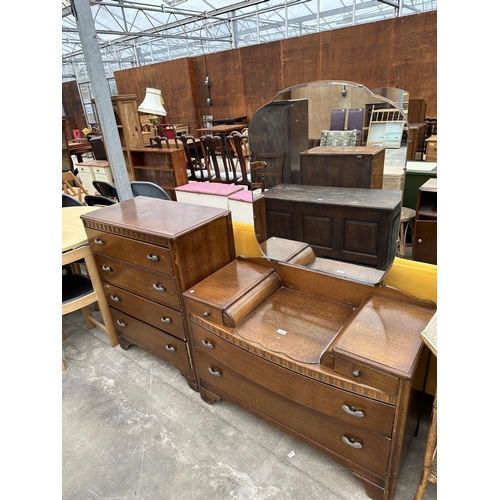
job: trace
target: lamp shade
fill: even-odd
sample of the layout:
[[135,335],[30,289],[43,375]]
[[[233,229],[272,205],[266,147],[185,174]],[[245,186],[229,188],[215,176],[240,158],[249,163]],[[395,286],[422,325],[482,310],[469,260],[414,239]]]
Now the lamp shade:
[[162,105],[161,98],[161,90],[152,88],[146,88],[146,95],[144,100],[138,108],[138,111],[143,113],[159,115],[166,116],[167,112]]

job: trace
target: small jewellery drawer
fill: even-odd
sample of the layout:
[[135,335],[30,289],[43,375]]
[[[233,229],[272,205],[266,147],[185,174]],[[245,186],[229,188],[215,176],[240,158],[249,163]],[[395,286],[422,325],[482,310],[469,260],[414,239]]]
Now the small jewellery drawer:
[[156,356],[170,363],[183,372],[190,373],[191,371],[187,349],[187,344],[183,341],[146,324],[139,320],[113,308],[109,308],[113,319],[115,327],[119,335],[124,339],[138,346]]
[[[206,330],[200,326],[192,323],[193,338],[196,351],[205,353],[229,368],[239,373],[247,379],[272,391],[282,394],[295,403],[315,410],[326,418],[335,418],[348,424],[362,427],[390,437],[392,433],[395,410],[394,406],[351,393],[309,378],[272,363],[238,347]],[[199,375],[204,376],[203,370]]]
[[[223,318],[223,314],[222,309],[215,306],[200,302],[195,301],[188,298],[186,301],[189,314],[201,317],[213,322],[220,324],[224,324]],[[189,290],[183,294],[186,296],[189,294]]]
[[334,370],[360,383],[361,384],[370,386],[378,389],[389,395],[393,396],[397,395],[399,380],[398,378],[382,372],[353,360],[341,356],[336,353],[334,360]]
[[[278,428],[284,426],[301,436],[313,442],[323,451],[327,450],[335,455],[339,462],[348,465],[346,461],[352,462],[382,477],[386,476],[391,439],[356,425],[347,423],[321,413],[312,408],[301,405],[282,395],[265,388],[249,380],[199,349],[195,348],[196,369],[200,379],[201,388],[227,400],[229,395],[265,415],[279,424]],[[282,367],[280,371],[287,371]]]
[[145,322],[181,339],[185,340],[185,334],[182,315],[180,312],[156,303],[108,283],[103,283],[103,288],[109,305],[121,311],[131,313],[137,318]]
[[110,256],[160,272],[171,275],[174,275],[170,251],[168,248],[117,236],[104,232],[95,230],[87,227],[86,231],[92,251]]
[[174,308],[180,310],[180,302],[175,278],[138,266],[133,265],[126,262],[103,255],[94,253],[94,257],[100,276],[102,280],[126,289],[157,302]]

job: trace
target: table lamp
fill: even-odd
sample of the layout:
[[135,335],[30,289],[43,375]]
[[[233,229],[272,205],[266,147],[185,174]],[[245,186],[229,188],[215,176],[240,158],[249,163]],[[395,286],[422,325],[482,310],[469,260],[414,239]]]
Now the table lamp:
[[153,132],[156,137],[157,134],[157,127],[160,122],[160,118],[158,115],[162,116],[166,116],[167,113],[163,106],[163,100],[161,96],[161,90],[152,88],[146,88],[146,95],[144,100],[138,108],[138,111],[142,113],[146,113],[150,115],[149,118],[153,128]]

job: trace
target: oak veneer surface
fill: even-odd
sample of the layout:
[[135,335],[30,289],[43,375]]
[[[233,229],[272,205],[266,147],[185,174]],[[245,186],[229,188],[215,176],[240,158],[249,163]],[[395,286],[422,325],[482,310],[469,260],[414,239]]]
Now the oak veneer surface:
[[[201,398],[210,403],[222,398],[236,404],[286,433],[318,449],[351,470],[356,478],[361,481],[370,497],[379,500],[393,499],[401,461],[414,433],[418,411],[419,391],[412,387],[416,382],[416,373],[425,363],[420,332],[436,311],[435,304],[413,298],[389,287],[365,285],[262,259],[244,259],[238,258],[184,293],[190,316],[194,347],[193,354]],[[225,311],[240,303],[240,313],[232,328],[225,321]],[[247,300],[254,290],[264,285],[272,288],[273,293],[260,295],[259,300]],[[224,288],[224,298],[214,304],[213,289]],[[271,280],[272,274],[278,274],[278,283]],[[260,272],[255,260],[263,263]]]
[[117,204],[100,209],[101,214],[82,218],[116,328],[121,347],[127,350],[130,345],[135,345],[170,363],[178,368],[192,389],[197,390],[188,329],[188,321],[181,294],[187,288],[208,276],[234,259],[234,242],[230,211],[146,197],[136,197]]

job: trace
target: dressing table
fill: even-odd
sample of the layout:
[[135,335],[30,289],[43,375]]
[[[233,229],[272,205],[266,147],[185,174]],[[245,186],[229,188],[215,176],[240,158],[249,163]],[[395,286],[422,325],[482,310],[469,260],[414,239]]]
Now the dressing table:
[[220,399],[234,403],[289,435],[321,451],[352,471],[355,477],[362,482],[370,499],[392,500],[401,463],[415,431],[427,357],[420,334],[437,310],[432,302],[419,300],[390,287],[366,285],[258,257],[237,259],[183,293],[189,315],[196,378],[201,397],[210,404]]

